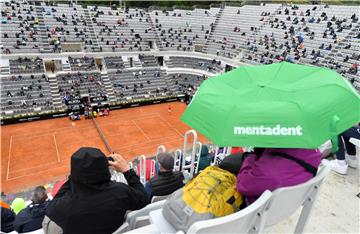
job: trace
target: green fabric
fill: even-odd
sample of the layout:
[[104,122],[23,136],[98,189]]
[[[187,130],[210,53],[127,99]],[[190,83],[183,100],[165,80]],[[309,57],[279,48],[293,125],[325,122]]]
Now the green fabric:
[[26,205],[24,199],[20,198],[17,198],[13,201],[11,206],[15,214],[17,214],[26,207]]
[[244,66],[204,81],[197,92],[181,118],[182,121],[198,131],[219,146],[245,146],[291,148],[316,148],[327,140],[335,138],[338,134],[349,128],[360,120],[360,96],[350,83],[337,73],[327,68],[300,65],[284,62],[276,64],[259,66]]

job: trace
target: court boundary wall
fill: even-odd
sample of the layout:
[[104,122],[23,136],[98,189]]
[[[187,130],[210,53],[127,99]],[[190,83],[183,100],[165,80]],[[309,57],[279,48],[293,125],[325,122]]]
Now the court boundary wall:
[[[109,108],[111,110],[122,109],[141,106],[156,104],[169,102],[180,101],[184,101],[185,99],[185,95],[178,95],[180,96],[172,97],[168,97],[159,99],[143,100],[136,101],[132,102],[113,105],[110,105]],[[1,125],[17,124],[18,123],[29,122],[48,119],[64,117],[68,115],[68,111],[61,111],[56,113],[44,114],[32,115],[27,117],[25,116],[17,117],[9,119],[1,119]]]

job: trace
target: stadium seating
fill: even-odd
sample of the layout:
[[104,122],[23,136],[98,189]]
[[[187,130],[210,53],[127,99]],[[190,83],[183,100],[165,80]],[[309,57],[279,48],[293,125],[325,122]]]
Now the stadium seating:
[[1,115],[15,115],[29,113],[38,113],[46,111],[50,111],[55,109],[52,103],[52,99],[50,91],[49,80],[45,74],[38,74],[34,75],[33,74],[29,75],[11,75],[4,77],[2,77],[0,82],[1,86]]
[[[148,99],[156,97],[182,95],[187,92],[195,90],[207,76],[224,72],[227,61],[232,61],[236,64],[269,64],[285,60],[290,62],[323,66],[336,70],[349,80],[356,89],[360,90],[359,68],[360,48],[359,6],[272,4],[235,6],[229,3],[216,7],[212,6],[208,9],[195,8],[191,10],[171,9],[162,10],[130,8],[118,8],[114,6],[87,6],[65,3],[42,2],[37,4],[31,1],[18,2],[13,0],[2,2],[2,22],[1,45],[3,57],[1,67],[2,83],[7,84],[10,75],[32,75],[45,74],[49,79],[48,84],[51,92],[44,94],[45,98],[40,110],[31,108],[19,108],[19,104],[2,106],[2,115],[10,119],[13,113],[24,114],[35,114],[50,110],[57,110],[61,107],[60,96],[54,92],[58,89],[63,97],[67,91],[74,96],[89,94],[92,96],[107,96],[110,103],[126,102],[132,99]],[[59,59],[63,63],[50,73],[45,64]],[[95,82],[78,79],[74,73],[93,74]],[[75,77],[68,80],[64,79],[68,73]],[[71,52],[70,56],[64,56],[63,52]],[[21,81],[17,80],[14,84],[21,86]],[[120,52],[110,56],[107,52]],[[2,103],[9,102],[7,97]],[[85,55],[86,51],[94,53]],[[20,57],[12,56],[17,53]],[[200,52],[201,58],[196,56]]]
[[122,51],[127,50],[145,51],[150,49],[148,41],[155,38],[155,34],[152,30],[152,26],[149,19],[147,12],[141,9],[127,9],[123,12],[113,8],[98,6],[92,7],[88,6],[92,19],[92,23],[96,34],[96,38],[101,48],[101,51]]
[[104,58],[107,69],[124,69],[125,67],[123,61],[121,57],[106,57]]
[[[316,200],[317,194],[324,179],[331,169],[329,165],[320,168],[318,174],[312,179],[304,183],[299,185],[276,189],[274,192],[265,191],[260,198],[248,207],[233,214],[219,218],[203,221],[195,222],[189,229],[187,233],[206,233],[210,232],[217,233],[234,233],[235,231],[241,233],[263,233],[265,228],[272,226],[288,218],[297,210],[301,207],[301,213],[294,233],[303,233],[314,203]],[[178,233],[170,223],[166,220],[162,214],[162,208],[157,210],[153,209],[149,214],[150,224],[131,231],[130,233]],[[149,207],[145,212],[148,212]]]
[[113,84],[116,96],[118,101],[124,101],[135,98],[146,98],[160,96],[164,94],[169,93],[166,82],[165,78],[165,72],[157,68],[150,68],[146,69],[136,69],[120,71],[120,73],[116,72],[109,72],[109,77]]
[[166,50],[170,50],[193,51],[196,44],[205,44],[213,24],[220,9],[221,8],[211,8],[207,10],[203,9],[185,10],[175,9],[172,11],[151,11],[150,15],[155,26],[155,29],[161,40],[160,48]]
[[106,92],[102,82],[100,74],[96,72],[81,72],[77,73],[69,73],[61,75],[56,76],[59,88],[59,92],[64,98],[64,102],[67,98],[70,99],[74,99],[79,98],[83,95],[87,95],[90,97],[106,96]]
[[43,61],[42,59],[38,57],[34,59],[25,57],[24,58],[20,57],[18,59],[14,60],[9,60],[10,66],[10,72],[13,74],[24,74],[33,73],[31,74],[38,73],[44,73]]
[[169,57],[169,60],[165,62],[169,68],[177,67],[196,69],[208,71],[214,73],[218,73],[222,71],[223,71],[223,69],[221,65],[221,61],[213,60],[209,60],[197,58],[189,57],[181,57],[171,56],[173,57]]

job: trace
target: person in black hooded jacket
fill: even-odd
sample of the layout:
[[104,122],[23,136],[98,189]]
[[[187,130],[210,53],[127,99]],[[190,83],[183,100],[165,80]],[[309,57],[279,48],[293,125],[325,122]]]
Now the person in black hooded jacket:
[[13,224],[15,230],[20,233],[27,232],[35,231],[36,230],[41,229],[43,220],[45,215],[46,206],[47,206],[49,202],[47,199],[47,193],[46,189],[42,186],[37,186],[34,191],[32,198],[32,203],[22,210],[16,215],[15,220]]
[[[114,161],[108,161],[104,154],[98,149],[94,148],[81,148],[71,156],[71,174],[68,180],[60,189],[47,208],[43,226],[45,233],[54,233],[46,227],[45,220],[49,219],[57,224],[56,231],[59,226],[64,234],[103,234],[112,233],[123,223],[126,210],[135,210],[140,209],[147,205],[148,201],[147,195],[138,177],[125,160],[120,155],[116,154],[110,155]],[[117,171],[123,173],[128,183],[128,185],[110,180],[109,164]]]

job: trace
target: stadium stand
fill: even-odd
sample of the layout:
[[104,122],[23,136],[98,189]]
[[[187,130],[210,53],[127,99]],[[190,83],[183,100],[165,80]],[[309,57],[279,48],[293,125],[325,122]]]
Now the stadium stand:
[[161,39],[161,47],[165,50],[172,50],[193,51],[196,44],[204,44],[208,38],[210,32],[220,8],[211,8],[208,10],[201,9],[187,10],[174,9],[173,11],[154,11],[150,12],[150,16],[152,17],[157,33]]
[[57,76],[57,81],[59,85],[59,93],[63,96],[64,102],[71,99],[75,98],[79,98],[85,94],[89,95],[90,97],[105,96],[106,94],[105,88],[103,85],[100,74],[95,72],[91,72],[87,73],[83,72],[71,73]]
[[113,69],[124,69],[125,67],[123,61],[121,57],[106,57],[104,58],[106,66],[108,70]]
[[69,57],[70,66],[72,71],[87,71],[96,70],[95,60],[92,58],[85,57],[83,58],[75,58]]
[[52,104],[52,100],[50,92],[49,80],[45,74],[38,74],[36,75],[33,74],[29,75],[10,75],[6,77],[2,77],[1,82],[1,115],[9,115],[31,113],[37,113],[54,110],[55,108]]
[[218,61],[214,59],[212,60],[201,59],[197,58],[187,57],[179,57],[173,56],[168,59],[170,60],[166,61],[166,63],[169,68],[177,67],[181,67],[194,69],[205,70],[210,72],[217,73],[223,71],[223,69],[221,66],[221,62],[219,59]]
[[[269,64],[285,60],[290,62],[325,66],[336,70],[345,77],[360,91],[360,84],[358,67],[360,57],[359,6],[312,5],[274,4],[234,6],[229,3],[207,9],[194,8],[190,10],[170,9],[163,10],[157,9],[122,8],[102,6],[87,6],[68,3],[40,2],[36,4],[32,1],[18,2],[13,0],[2,2],[2,20],[1,47],[3,56],[1,64],[2,83],[7,87],[10,77],[45,74],[47,80],[43,88],[51,90],[41,98],[41,110],[32,112],[32,108],[18,108],[20,104],[4,105],[3,117],[12,118],[15,113],[38,113],[44,110],[56,110],[64,108],[61,99],[67,92],[75,97],[84,95],[97,96],[106,96],[109,103],[141,98],[142,100],[169,95],[182,95],[190,88],[195,89],[204,78],[223,72],[228,65],[233,67],[245,64]],[[76,72],[89,74],[88,78],[77,76]],[[17,80],[13,84],[21,86],[21,81]],[[67,73],[71,73],[71,79],[66,79]],[[9,99],[3,99],[1,103],[8,103]],[[2,95],[7,95],[7,90],[2,90]],[[64,51],[70,53],[63,56]],[[119,52],[116,56],[111,52]],[[29,86],[25,81],[24,86]]]
[[135,50],[140,51],[145,50],[149,50],[149,39],[154,39],[155,37],[147,12],[140,9],[127,9],[123,12],[119,12],[116,8],[103,7],[97,6],[91,7],[89,6],[91,18],[98,42],[102,51],[114,51]]
[[25,58],[19,57],[18,59],[14,60],[9,60],[10,66],[10,72],[13,74],[33,73],[44,73],[43,61],[41,58],[37,57],[35,59],[24,57]]
[[183,93],[189,90],[190,89],[195,89],[200,86],[201,82],[205,80],[206,78],[206,76],[202,76],[190,74],[179,73],[175,73],[173,74],[169,74],[168,76],[172,82],[171,89],[180,93]]
[[164,95],[169,92],[168,87],[164,78],[166,73],[158,68],[150,68],[148,69],[144,69],[126,70],[121,72],[109,73],[110,80],[112,81],[118,101],[122,101],[127,100],[134,98],[146,98]]

